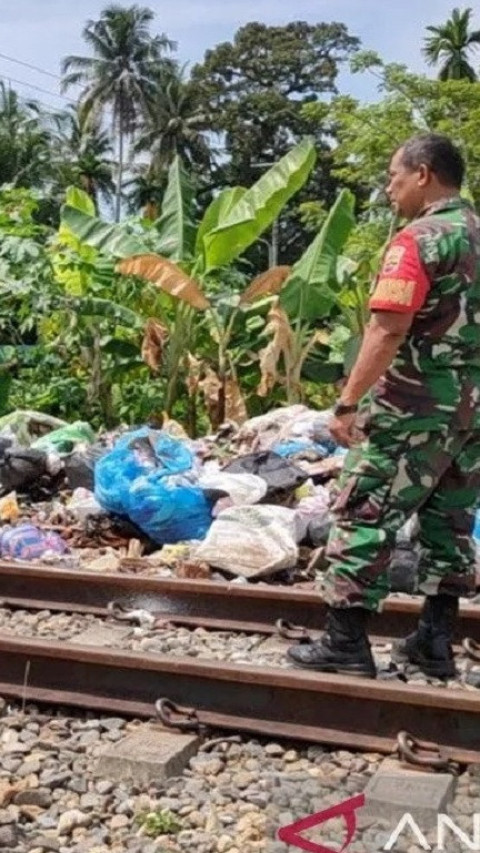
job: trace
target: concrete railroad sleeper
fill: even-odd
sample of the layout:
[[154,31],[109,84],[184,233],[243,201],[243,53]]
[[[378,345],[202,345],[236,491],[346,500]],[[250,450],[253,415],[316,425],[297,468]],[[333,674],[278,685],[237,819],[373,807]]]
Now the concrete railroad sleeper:
[[[149,611],[157,617],[159,625],[171,625],[272,635],[279,631],[278,624],[287,620],[295,626],[301,626],[300,630],[290,630],[288,624],[280,626],[280,633],[293,640],[302,636],[305,630],[320,630],[324,625],[325,605],[319,593],[285,586],[253,585],[243,586],[221,582],[155,578],[131,575],[111,574],[97,575],[92,573],[32,566],[24,563],[0,561],[0,602],[12,608],[39,609],[86,613],[104,616],[114,613],[122,619],[128,611],[143,609]],[[391,598],[386,601],[383,612],[374,616],[371,627],[372,635],[389,638],[403,637],[415,629],[422,602],[421,598]],[[456,643],[467,637],[480,643],[480,605],[462,605]]]
[[398,751],[398,736],[407,749],[415,751],[415,744],[430,753],[431,764],[446,762],[473,763],[480,761],[480,743],[478,732],[480,693],[461,689],[446,689],[291,670],[256,667],[91,647],[34,639],[19,639],[0,633],[0,696],[17,700],[74,706],[110,713],[150,718],[158,712],[163,723],[186,729],[226,729],[278,738],[282,737],[389,754]]

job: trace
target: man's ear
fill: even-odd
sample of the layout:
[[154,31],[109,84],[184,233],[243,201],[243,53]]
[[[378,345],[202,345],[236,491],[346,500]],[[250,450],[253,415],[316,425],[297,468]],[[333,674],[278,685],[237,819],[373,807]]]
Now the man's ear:
[[432,173],[430,168],[425,164],[420,164],[418,170],[419,176],[418,181],[418,185],[422,187],[427,185],[431,178]]

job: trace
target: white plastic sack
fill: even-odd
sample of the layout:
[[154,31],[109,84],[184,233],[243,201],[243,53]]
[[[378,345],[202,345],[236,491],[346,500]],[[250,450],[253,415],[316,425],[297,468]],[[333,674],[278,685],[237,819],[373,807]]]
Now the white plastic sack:
[[320,485],[315,487],[314,494],[301,499],[295,508],[297,527],[297,534],[300,541],[305,538],[310,522],[314,521],[318,523],[327,521],[330,514],[329,510],[331,499],[330,490]]
[[217,473],[202,473],[198,481],[201,488],[210,489],[217,489],[226,492],[235,506],[249,505],[257,503],[264,497],[267,491],[267,482],[262,478],[253,474],[231,474],[227,472],[219,472]]
[[295,567],[298,557],[298,550],[296,542],[296,527],[295,512],[284,507],[268,505],[233,507],[221,512],[219,516],[213,523],[205,539],[195,551],[195,559],[204,561],[217,568],[223,569],[235,575],[250,578],[270,575],[279,570]]
[[67,505],[67,509],[78,521],[83,522],[90,516],[96,516],[105,514],[105,511],[96,500],[93,493],[87,489],[79,487],[73,492],[70,500]]

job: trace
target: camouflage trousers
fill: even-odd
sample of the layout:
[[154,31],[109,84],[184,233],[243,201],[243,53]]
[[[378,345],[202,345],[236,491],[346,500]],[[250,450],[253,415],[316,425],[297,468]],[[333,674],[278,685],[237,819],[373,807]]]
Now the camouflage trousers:
[[480,432],[443,432],[396,434],[386,431],[371,436],[347,454],[340,482],[340,494],[334,506],[335,522],[325,551],[329,566],[322,583],[322,592],[327,602],[334,606],[360,606],[377,611],[382,600],[388,593],[388,567],[397,532],[414,512],[418,512],[421,552],[419,575],[419,590],[425,594],[470,595],[474,588],[474,544],[471,536],[480,493]]

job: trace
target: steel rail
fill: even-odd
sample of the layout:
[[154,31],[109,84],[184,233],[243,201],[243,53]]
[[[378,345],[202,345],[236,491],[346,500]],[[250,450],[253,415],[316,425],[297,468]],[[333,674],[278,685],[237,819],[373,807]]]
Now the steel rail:
[[480,694],[458,689],[439,689],[334,675],[219,663],[204,660],[111,650],[33,639],[25,640],[0,633],[0,695],[24,701],[36,701],[144,717],[154,717],[156,700],[163,697],[179,705],[194,708],[200,722],[205,725],[253,733],[390,753],[395,752],[398,732],[405,730],[419,740],[438,745],[444,758],[463,763],[480,762],[480,741],[479,730]]
[[[283,619],[311,630],[322,629],[327,609],[319,593],[294,588],[252,584],[247,586],[221,582],[155,578],[120,574],[97,574],[66,569],[39,567],[24,563],[0,561],[0,601],[13,607],[91,613],[103,616],[108,614],[108,606],[113,600],[124,610],[144,609],[152,612],[160,621],[191,627],[199,626],[211,629],[274,634],[277,621]],[[422,603],[421,599],[390,598],[386,601],[382,613],[374,615],[371,626],[371,634],[392,638],[403,637],[415,628]],[[480,605],[462,605],[455,642],[459,642],[466,636],[480,643]]]

